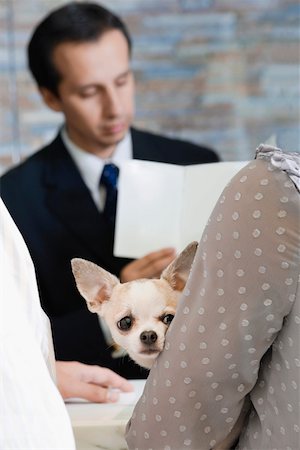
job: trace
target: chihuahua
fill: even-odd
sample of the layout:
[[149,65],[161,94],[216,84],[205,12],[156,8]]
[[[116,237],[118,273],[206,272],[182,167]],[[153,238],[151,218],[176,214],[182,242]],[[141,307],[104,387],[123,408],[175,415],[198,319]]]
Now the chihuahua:
[[162,273],[160,279],[139,279],[121,284],[117,277],[93,263],[84,259],[74,258],[71,262],[73,272],[78,290],[84,298],[90,311],[96,313],[106,321],[115,342],[126,350],[130,357],[141,366],[150,369],[154,361],[163,348],[165,340],[165,334],[175,314],[177,303],[180,293],[184,289],[197,248],[197,242],[191,242],[179,255]]

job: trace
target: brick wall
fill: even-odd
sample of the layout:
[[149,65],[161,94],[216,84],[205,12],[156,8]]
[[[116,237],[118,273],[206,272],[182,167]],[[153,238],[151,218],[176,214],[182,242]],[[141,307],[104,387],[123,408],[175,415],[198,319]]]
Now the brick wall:
[[[130,29],[134,41],[133,64],[137,82],[136,113],[135,124],[140,127],[212,146],[219,152],[223,160],[244,160],[252,157],[255,147],[273,134],[277,134],[278,144],[291,150],[300,151],[299,117],[300,113],[300,86],[299,59],[300,29],[299,24],[300,6],[297,0],[104,0],[102,4],[114,10],[123,17]],[[61,0],[0,0],[0,121],[0,164],[8,165],[31,153],[54,136],[57,126],[62,120],[61,116],[50,111],[44,106],[26,68],[25,49],[32,28],[50,9],[63,4]]]

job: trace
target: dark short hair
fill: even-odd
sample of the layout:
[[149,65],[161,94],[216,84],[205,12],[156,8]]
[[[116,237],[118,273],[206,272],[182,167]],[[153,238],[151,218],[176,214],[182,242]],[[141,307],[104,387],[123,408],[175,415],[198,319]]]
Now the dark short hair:
[[54,10],[39,23],[33,32],[28,45],[28,62],[29,68],[38,86],[47,88],[56,95],[58,95],[58,87],[61,77],[53,62],[53,51],[59,44],[67,42],[85,42],[97,40],[101,35],[110,30],[119,30],[124,36],[128,44],[129,54],[131,53],[131,39],[126,26],[120,18],[110,11],[96,3],[82,2],[84,3],[72,2]]

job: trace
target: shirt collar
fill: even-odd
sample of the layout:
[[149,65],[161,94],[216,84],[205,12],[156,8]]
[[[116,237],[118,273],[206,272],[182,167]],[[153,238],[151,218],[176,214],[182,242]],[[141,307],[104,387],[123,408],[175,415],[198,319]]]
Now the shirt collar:
[[104,159],[79,147],[71,141],[64,126],[61,131],[61,137],[65,146],[70,154],[76,165],[85,183],[90,190],[93,191],[99,187],[99,182],[102,171],[105,164],[111,162],[118,166],[120,166],[122,162],[132,159],[132,139],[129,130],[122,141],[118,143],[114,152],[109,159]]

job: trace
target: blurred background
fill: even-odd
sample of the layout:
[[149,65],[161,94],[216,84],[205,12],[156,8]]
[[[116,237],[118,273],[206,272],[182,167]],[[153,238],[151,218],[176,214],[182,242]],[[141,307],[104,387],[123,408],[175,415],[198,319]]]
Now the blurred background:
[[[247,160],[253,158],[255,147],[272,135],[276,135],[278,145],[291,151],[300,151],[300,73],[299,69],[300,49],[300,0],[104,0],[99,2],[119,14],[127,24],[133,39],[133,58],[132,62],[137,84],[135,125],[151,131],[188,139],[193,142],[210,146],[217,150],[223,160]],[[0,122],[0,165],[2,169],[18,162],[54,137],[62,118],[45,107],[27,70],[26,47],[32,29],[49,10],[67,3],[60,0],[0,0]]]

